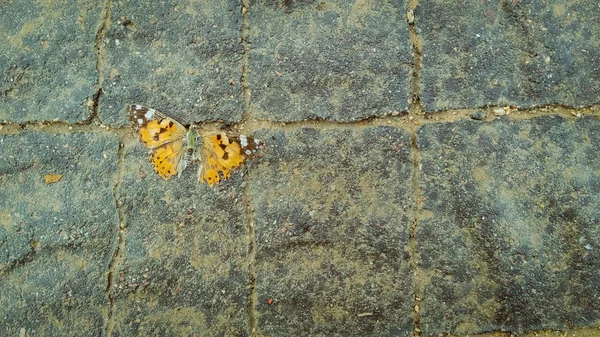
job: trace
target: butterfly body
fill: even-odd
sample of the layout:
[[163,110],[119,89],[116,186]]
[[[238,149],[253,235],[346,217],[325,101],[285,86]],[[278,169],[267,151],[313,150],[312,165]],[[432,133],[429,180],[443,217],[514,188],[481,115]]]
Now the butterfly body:
[[207,183],[211,186],[229,177],[232,170],[242,165],[246,159],[253,157],[262,143],[250,137],[242,135],[234,135],[223,132],[199,133],[197,125],[193,124],[188,128],[174,119],[163,114],[156,110],[139,105],[130,105],[127,110],[128,118],[134,125],[139,134],[140,138],[147,148],[151,150],[151,160],[158,175],[167,180],[176,174],[180,175],[183,170],[193,162],[199,162],[198,181]]

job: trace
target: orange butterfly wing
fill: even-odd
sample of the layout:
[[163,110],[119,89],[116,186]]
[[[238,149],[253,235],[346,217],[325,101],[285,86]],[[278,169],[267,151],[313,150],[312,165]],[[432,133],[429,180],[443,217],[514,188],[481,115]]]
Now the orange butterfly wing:
[[[188,163],[182,157],[186,151],[200,151],[200,156],[196,156],[192,153],[191,160],[200,160],[200,167],[198,173],[198,181],[208,183],[211,187],[230,176],[232,170],[244,164],[246,159],[255,155],[258,147],[262,145],[260,141],[241,135],[229,135],[223,132],[210,133],[198,137],[201,144],[199,149],[195,148],[194,135],[190,135],[191,139],[185,139],[189,132],[196,132],[195,129],[189,130],[180,123],[156,110],[139,105],[130,105],[127,111],[128,118],[135,126],[146,147],[153,150],[152,157],[152,162],[159,176],[167,180],[186,167],[180,163]],[[186,148],[186,141],[191,143]]]
[[184,141],[182,140],[169,142],[155,149],[152,154],[152,162],[154,165],[155,169],[159,176],[166,180],[170,179],[170,177],[178,173],[181,159],[184,153]]
[[184,138],[187,133],[187,128],[180,123],[156,110],[139,105],[131,105],[128,109],[127,114],[129,119],[135,126],[139,134],[141,139],[147,147],[152,149],[169,142]]
[[147,148],[153,149],[152,160],[156,171],[163,179],[167,180],[173,175],[178,173],[181,158],[184,153],[184,148],[185,138],[188,131],[182,124],[156,110],[139,105],[132,105],[128,107],[127,114],[129,119],[135,126],[142,140]]
[[218,133],[209,134],[202,137],[201,161],[198,176],[200,182],[206,182],[212,187],[215,183],[219,183],[223,179],[229,178],[232,170],[240,166],[244,163],[245,159],[254,155],[257,148],[261,143],[249,137],[228,135],[222,131]]

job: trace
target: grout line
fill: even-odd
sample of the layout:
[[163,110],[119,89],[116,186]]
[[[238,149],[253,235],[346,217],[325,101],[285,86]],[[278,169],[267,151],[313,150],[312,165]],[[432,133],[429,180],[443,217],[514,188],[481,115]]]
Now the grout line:
[[[417,236],[417,230],[422,209],[422,204],[423,192],[420,186],[420,156],[417,133],[419,124],[424,124],[416,122],[410,129],[411,158],[413,163],[412,188],[414,195],[414,206],[413,211],[414,219],[409,231],[409,264],[413,274],[413,288],[414,292],[413,307],[413,313],[414,323],[412,337],[422,337],[421,322],[421,315],[420,310],[423,291],[423,284],[420,282],[422,271],[419,266],[419,258]],[[411,105],[408,117],[418,121],[422,115],[427,119],[421,100],[422,76],[422,48],[421,38],[415,26],[415,10],[418,5],[418,0],[410,0],[407,6],[407,20],[409,25],[410,41],[413,48],[413,64],[411,82]]]
[[104,74],[103,75],[104,66],[104,62],[106,55],[104,36],[110,25],[110,9],[112,5],[112,0],[106,0],[102,15],[101,20],[97,29],[95,40],[96,60],[97,81],[94,86],[97,90],[92,99],[87,105],[91,109],[91,113],[88,119],[82,123],[91,124],[94,120],[98,120],[99,100],[103,92]]
[[255,337],[257,336],[257,318],[255,306],[257,300],[256,281],[256,275],[254,263],[255,263],[255,254],[256,248],[255,233],[253,211],[250,204],[248,194],[248,184],[245,184],[243,188],[244,211],[248,221],[248,234],[249,238],[248,253],[248,261],[247,263],[249,276],[248,299],[248,308],[249,328],[250,336]]
[[[247,133],[266,128],[281,130],[299,128],[332,128],[363,127],[389,125],[409,130],[414,127],[426,124],[435,124],[465,120],[472,120],[470,116],[476,111],[484,110],[488,116],[481,123],[490,122],[497,118],[507,118],[511,120],[530,120],[544,116],[557,116],[572,120],[582,117],[597,116],[600,120],[600,105],[593,105],[588,107],[576,108],[552,105],[527,109],[511,108],[508,115],[500,117],[494,116],[493,111],[498,106],[481,108],[461,109],[455,109],[432,113],[423,113],[419,115],[412,115],[376,117],[358,121],[305,120],[288,122],[263,120],[252,118],[243,121],[244,127]],[[0,122],[0,135],[7,135],[16,134],[21,131],[26,130],[60,134],[75,132],[95,132],[126,131],[131,129],[129,125],[115,127],[100,125],[95,125],[85,122],[69,123],[61,121],[35,121],[24,123],[5,122]],[[220,123],[207,122],[200,125],[212,125],[217,129]]]
[[[257,337],[257,317],[255,308],[255,304],[257,300],[256,284],[255,261],[255,248],[256,244],[253,211],[251,207],[250,202],[247,180],[247,174],[244,177],[243,195],[244,205],[244,213],[247,219],[248,235],[248,250],[247,265],[249,277],[247,306],[248,310],[248,325],[250,336]],[[249,4],[249,0],[242,0],[241,12],[242,16],[241,39],[242,49],[242,72],[240,80],[241,84],[243,99],[243,112],[240,124],[244,124],[251,121],[250,106],[250,90],[248,82],[249,62],[249,57],[248,53],[250,48],[248,43],[249,27],[249,19],[248,14]]]
[[[111,337],[114,326],[114,295],[112,291],[115,278],[115,271],[120,264],[125,244],[124,239],[124,212],[121,207],[119,190],[123,177],[123,164],[124,156],[123,145],[119,136],[119,142],[116,180],[113,189],[113,196],[118,214],[118,224],[117,241],[116,246],[108,266],[108,271],[106,275],[106,284],[105,295],[108,301],[108,306],[105,316],[105,337]],[[110,25],[110,11],[112,4],[112,0],[106,0],[102,14],[101,20],[97,29],[95,42],[97,81],[95,85],[97,91],[88,105],[92,110],[88,119],[79,124],[90,125],[96,120],[100,125],[98,112],[100,108],[99,104],[100,98],[103,93],[104,73],[104,62],[106,55],[104,36]],[[70,125],[68,129],[74,129]]]
[[106,0],[105,7],[104,7],[100,23],[96,33],[95,44],[96,56],[96,69],[98,73],[98,79],[97,84],[99,88],[101,88],[104,80],[104,76],[102,71],[104,67],[104,61],[106,52],[105,49],[104,37],[106,32],[110,25],[110,9],[112,4],[112,0]]
[[419,259],[417,235],[417,229],[419,225],[420,216],[422,211],[423,191],[420,185],[420,154],[417,139],[417,127],[411,129],[410,133],[411,155],[413,164],[412,187],[414,198],[414,205],[413,209],[414,219],[409,231],[409,264],[413,274],[414,297],[413,308],[414,326],[413,337],[418,337],[422,336],[421,325],[420,318],[421,320],[420,310],[423,291],[423,284],[420,282],[423,271],[419,268]]
[[243,98],[243,106],[242,121],[246,121],[251,118],[249,108],[250,110],[250,90],[248,82],[249,64],[249,55],[250,45],[248,41],[249,29],[249,19],[248,15],[249,5],[249,0],[242,0],[241,12],[242,16],[241,38],[242,50],[242,72],[240,80]]
[[114,326],[114,301],[115,295],[113,290],[117,274],[117,270],[120,266],[124,258],[125,244],[125,214],[120,201],[121,196],[119,190],[123,180],[124,162],[124,147],[119,136],[118,162],[117,165],[117,175],[114,187],[113,188],[113,194],[119,218],[119,222],[117,240],[117,244],[114,251],[108,266],[108,271],[106,275],[107,279],[105,294],[109,303],[109,307],[106,316],[105,337],[111,337]]
[[409,111],[409,115],[415,118],[418,116],[422,116],[426,115],[421,100],[422,76],[422,40],[415,26],[415,10],[418,5],[418,0],[410,0],[407,6],[407,18],[409,30],[409,38],[413,51],[412,50],[413,59],[411,73],[411,98],[410,96],[411,105]]
[[89,101],[88,106],[89,108],[90,106],[91,113],[88,119],[80,122],[78,123],[83,125],[88,124],[92,124],[94,120],[98,120],[98,116],[99,102],[100,98],[103,93],[103,90],[101,85],[97,84],[98,88],[91,101]]

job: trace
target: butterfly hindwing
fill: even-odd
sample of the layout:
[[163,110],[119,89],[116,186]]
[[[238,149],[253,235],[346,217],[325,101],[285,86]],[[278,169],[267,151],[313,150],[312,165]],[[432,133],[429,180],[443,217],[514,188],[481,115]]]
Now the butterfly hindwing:
[[170,179],[170,177],[178,173],[180,168],[181,159],[184,153],[184,142],[181,138],[180,140],[171,141],[155,149],[152,154],[152,162],[154,165],[155,169],[159,176],[166,180]]

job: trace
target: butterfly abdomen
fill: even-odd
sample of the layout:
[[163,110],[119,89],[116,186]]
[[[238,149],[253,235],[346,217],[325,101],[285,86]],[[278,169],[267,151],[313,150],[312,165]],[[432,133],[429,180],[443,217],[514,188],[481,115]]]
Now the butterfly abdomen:
[[188,148],[188,149],[184,155],[184,160],[188,165],[192,163],[192,162],[195,158],[194,154],[195,150],[191,148]]

